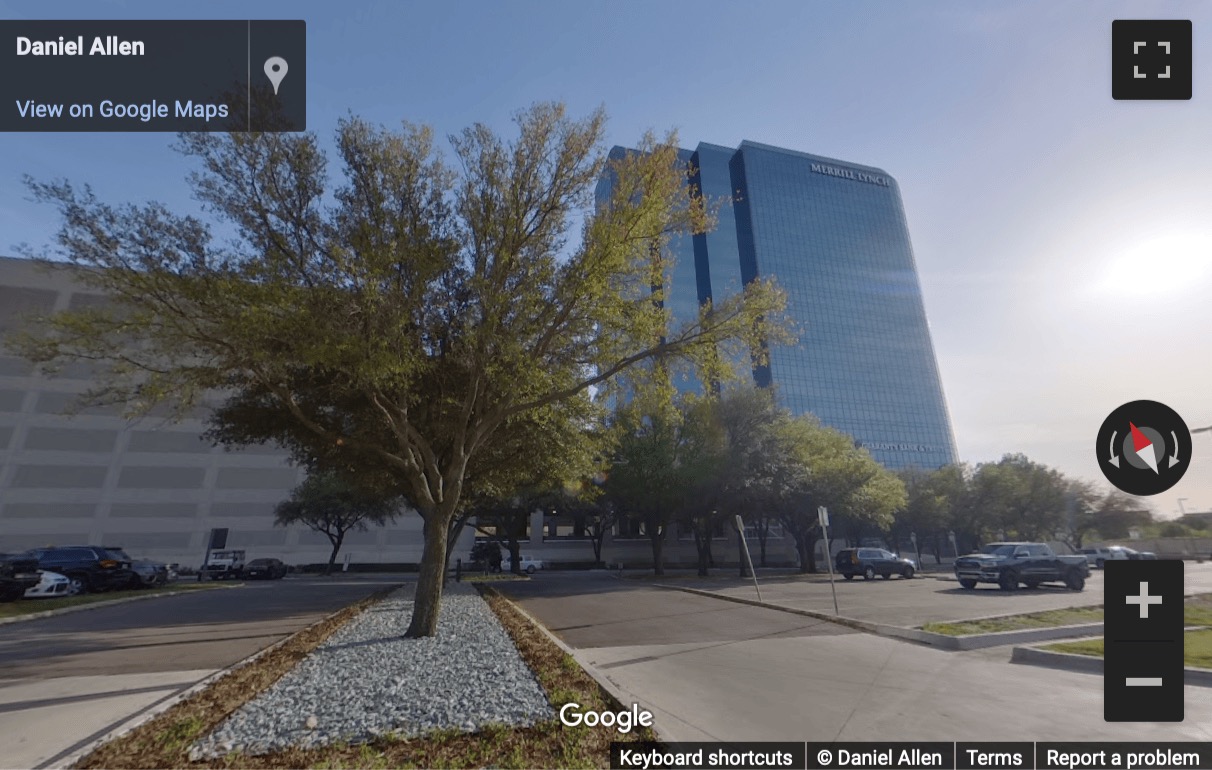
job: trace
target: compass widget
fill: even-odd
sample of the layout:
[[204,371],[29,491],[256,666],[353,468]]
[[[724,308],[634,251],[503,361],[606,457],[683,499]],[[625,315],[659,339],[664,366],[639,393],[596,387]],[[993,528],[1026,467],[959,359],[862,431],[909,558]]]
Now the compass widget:
[[1119,489],[1130,494],[1141,496],[1155,495],[1170,489],[1183,477],[1189,464],[1192,445],[1190,433],[1183,419],[1168,406],[1155,401],[1139,400],[1122,405],[1112,412],[1102,424],[1095,444],[1100,467],[1108,480]]

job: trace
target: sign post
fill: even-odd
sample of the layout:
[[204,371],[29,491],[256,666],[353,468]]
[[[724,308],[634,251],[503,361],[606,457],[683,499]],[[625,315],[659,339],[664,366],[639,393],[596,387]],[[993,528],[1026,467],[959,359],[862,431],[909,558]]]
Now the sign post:
[[735,524],[744,555],[751,575],[753,580],[758,600],[760,603],[762,599],[755,570],[754,570],[750,554],[745,536],[743,518],[739,515],[735,515]]
[[838,607],[832,557],[828,532],[829,518],[826,506],[818,506],[818,520],[822,530],[825,546],[825,559],[829,568],[831,591],[835,610],[835,614],[840,616],[840,611]]
[[202,567],[198,570],[197,582],[201,582],[206,571],[210,556],[212,551],[225,549],[228,532],[228,528],[212,528],[210,531],[207,548]]

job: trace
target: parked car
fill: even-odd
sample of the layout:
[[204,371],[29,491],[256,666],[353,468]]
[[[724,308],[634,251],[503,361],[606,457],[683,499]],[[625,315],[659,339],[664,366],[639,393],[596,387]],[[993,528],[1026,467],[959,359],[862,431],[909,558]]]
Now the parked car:
[[0,554],[0,601],[14,601],[21,598],[29,588],[37,585],[40,580],[37,560],[25,554]]
[[[520,569],[528,574],[533,574],[538,570],[546,569],[543,561],[523,554],[520,558]],[[505,572],[512,572],[512,559],[508,556],[504,558],[500,569]]]
[[58,573],[42,570],[40,574],[40,579],[38,583],[25,591],[24,598],[50,598],[73,595],[72,580]]
[[1155,560],[1158,558],[1154,552],[1138,551],[1131,548],[1120,546],[1112,546],[1110,549],[1122,554],[1127,560]]
[[1122,548],[1114,547],[1104,547],[1083,548],[1078,552],[1086,557],[1088,566],[1103,570],[1106,561],[1125,560],[1129,558]]
[[911,559],[901,557],[882,548],[858,548],[856,549],[844,549],[838,552],[835,558],[835,568],[845,579],[850,580],[861,574],[868,581],[879,575],[886,580],[895,574],[907,579],[914,577],[918,565]]
[[285,576],[288,570],[287,566],[281,561],[275,558],[258,558],[247,563],[242,575],[246,579],[279,579]]
[[124,555],[113,554],[101,546],[64,546],[32,549],[28,555],[36,559],[38,568],[66,575],[72,582],[73,591],[78,593],[103,591],[129,586],[134,575],[129,558]]
[[955,560],[954,567],[957,578],[963,589],[974,589],[979,582],[995,583],[1005,591],[1014,591],[1023,583],[1031,590],[1045,582],[1063,582],[1070,590],[1082,591],[1090,569],[1084,554],[1056,555],[1046,543],[1004,542],[986,545],[980,553],[963,556]]
[[106,550],[120,559],[131,563],[131,568],[134,574],[131,578],[128,587],[136,589],[144,587],[153,587],[165,585],[168,581],[169,575],[167,565],[163,563],[144,559],[136,560],[127,555],[122,547],[105,546]]

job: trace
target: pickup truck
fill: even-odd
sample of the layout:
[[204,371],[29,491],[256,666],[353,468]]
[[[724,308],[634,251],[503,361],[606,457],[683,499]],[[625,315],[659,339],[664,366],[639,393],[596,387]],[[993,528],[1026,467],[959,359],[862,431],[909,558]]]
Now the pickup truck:
[[1045,582],[1063,582],[1069,590],[1083,591],[1089,568],[1085,555],[1056,555],[1046,543],[1000,542],[986,545],[980,553],[963,556],[956,559],[954,567],[957,578],[964,589],[974,589],[978,583],[995,583],[1003,590],[1016,591],[1021,583],[1031,590]]
[[197,579],[199,583],[205,579],[215,580],[226,579],[238,579],[242,577],[245,566],[245,550],[223,550],[211,552],[207,561],[199,571]]

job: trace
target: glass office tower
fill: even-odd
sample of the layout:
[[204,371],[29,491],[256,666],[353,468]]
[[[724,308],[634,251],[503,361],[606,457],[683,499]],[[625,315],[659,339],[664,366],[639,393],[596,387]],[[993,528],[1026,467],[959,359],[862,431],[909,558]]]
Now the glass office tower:
[[[686,267],[684,243],[675,244],[676,266],[670,296],[681,298],[693,289],[699,302],[734,295],[745,282],[769,275],[787,292],[789,316],[798,324],[798,344],[771,348],[768,365],[754,368],[755,382],[773,387],[780,402],[795,413],[813,413],[825,424],[849,434],[887,468],[936,467],[957,461],[956,451],[928,326],[904,211],[896,181],[880,169],[745,141],[736,149],[707,144],[682,153],[692,169],[690,181],[719,206],[717,227],[709,233],[692,237],[694,276]],[[686,311],[674,307],[675,322]]]

